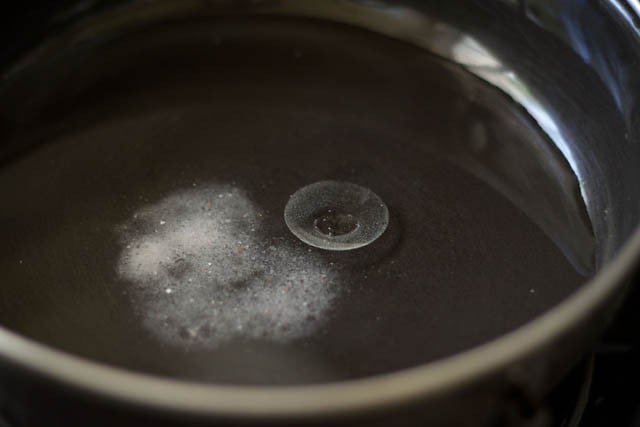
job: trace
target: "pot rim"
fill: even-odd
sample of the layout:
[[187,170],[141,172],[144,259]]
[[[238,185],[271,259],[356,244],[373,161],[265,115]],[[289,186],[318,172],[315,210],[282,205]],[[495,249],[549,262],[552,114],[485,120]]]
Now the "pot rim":
[[486,343],[448,357],[422,365],[376,376],[334,383],[288,386],[241,386],[208,384],[167,378],[130,371],[81,358],[19,335],[0,325],[0,357],[17,366],[52,380],[102,397],[155,409],[195,415],[243,418],[278,418],[327,416],[374,410],[418,399],[429,399],[478,381],[502,370],[525,358],[528,354],[557,340],[568,330],[576,327],[611,297],[622,290],[628,277],[640,263],[640,224],[615,257],[571,295],[544,313],[518,328]]

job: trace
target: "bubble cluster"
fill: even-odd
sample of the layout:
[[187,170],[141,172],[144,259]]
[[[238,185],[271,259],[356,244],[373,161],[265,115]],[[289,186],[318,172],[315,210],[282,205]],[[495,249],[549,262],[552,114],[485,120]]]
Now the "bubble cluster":
[[334,298],[336,273],[314,253],[289,245],[282,239],[261,235],[261,223],[267,219],[240,188],[227,185],[212,185],[208,187],[184,190],[137,211],[130,220],[118,228],[123,246],[117,269],[119,277],[132,285],[130,295],[143,320],[145,327],[159,338],[171,343],[215,347],[233,339],[259,339],[283,342],[307,335],[317,328]]

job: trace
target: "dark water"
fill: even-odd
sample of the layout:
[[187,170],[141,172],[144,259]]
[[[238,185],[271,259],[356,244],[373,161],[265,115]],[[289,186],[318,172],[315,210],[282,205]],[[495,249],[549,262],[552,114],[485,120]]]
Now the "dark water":
[[[488,341],[531,320],[575,291],[592,271],[593,241],[575,177],[565,160],[515,102],[457,66],[408,45],[348,27],[311,21],[240,18],[138,29],[122,37],[98,39],[73,51],[57,50],[19,71],[5,86],[0,107],[5,160],[0,171],[0,278],[0,321],[7,327],[48,345],[101,362],[155,374],[215,382],[254,383],[301,383],[333,381],[387,372],[435,360]],[[355,183],[376,192],[389,209],[389,225],[383,236],[364,248],[338,252],[311,248],[289,233],[282,214],[290,195],[305,186],[325,179]],[[204,254],[212,258],[210,274],[196,269]],[[216,239],[205,230],[222,224]]]

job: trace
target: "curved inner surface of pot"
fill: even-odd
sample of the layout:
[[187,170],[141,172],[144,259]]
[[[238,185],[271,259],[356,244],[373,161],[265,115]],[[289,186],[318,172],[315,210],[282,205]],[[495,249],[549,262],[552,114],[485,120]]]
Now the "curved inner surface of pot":
[[50,346],[97,361],[147,373],[208,382],[247,384],[296,384],[328,382],[379,374],[422,364],[480,345],[534,319],[578,289],[624,242],[638,220],[637,148],[637,107],[625,88],[638,86],[628,69],[601,55],[607,43],[622,45],[622,32],[598,38],[588,32],[589,24],[611,20],[615,9],[590,10],[573,1],[554,9],[520,9],[504,2],[424,2],[419,8],[399,3],[278,1],[252,3],[152,1],[117,5],[76,18],[6,69],[0,90],[1,168],[0,324]]

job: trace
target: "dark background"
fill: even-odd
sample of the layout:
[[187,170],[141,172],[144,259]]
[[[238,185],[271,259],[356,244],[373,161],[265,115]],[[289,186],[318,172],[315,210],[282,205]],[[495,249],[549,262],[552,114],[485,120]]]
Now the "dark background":
[[610,426],[615,427],[640,427],[640,279],[636,278],[632,284],[629,298],[616,320],[605,335],[594,348],[595,360],[593,380],[588,405],[581,426],[588,427]]
[[[636,278],[631,285],[629,298],[614,322],[600,341],[594,348],[594,369],[588,403],[580,427],[640,427],[640,279]],[[94,8],[97,1],[57,0],[25,0],[20,2],[5,2],[0,8],[0,69],[17,57],[20,51],[35,44],[48,33],[62,27],[73,16],[81,15],[87,10]]]

